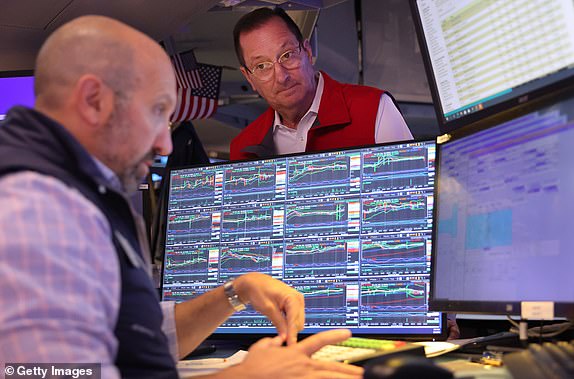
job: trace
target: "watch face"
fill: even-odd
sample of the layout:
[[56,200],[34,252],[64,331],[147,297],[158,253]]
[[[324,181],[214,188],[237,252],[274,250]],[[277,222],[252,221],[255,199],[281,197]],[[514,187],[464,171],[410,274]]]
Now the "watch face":
[[224,284],[224,292],[227,297],[229,302],[236,312],[237,311],[241,311],[247,308],[246,307],[246,306],[241,300],[235,291],[232,279]]
[[236,311],[241,311],[245,309],[246,309],[246,305],[240,301],[237,295],[234,296],[234,297],[230,299],[230,302],[233,307],[235,310]]

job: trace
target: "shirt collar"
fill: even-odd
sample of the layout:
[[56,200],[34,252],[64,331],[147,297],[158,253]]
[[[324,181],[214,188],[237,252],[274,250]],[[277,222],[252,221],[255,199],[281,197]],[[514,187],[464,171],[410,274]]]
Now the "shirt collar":
[[122,193],[124,192],[123,187],[117,175],[107,166],[95,157],[91,156],[101,175],[107,185],[114,190]]
[[[316,90],[314,98],[312,103],[309,109],[303,117],[303,120],[307,115],[311,114],[317,116],[320,104],[324,86],[324,80],[321,72],[317,72],[318,77],[318,81]],[[274,131],[277,127],[284,126],[281,122],[281,119],[279,114],[275,109],[274,114],[274,118],[273,129]]]

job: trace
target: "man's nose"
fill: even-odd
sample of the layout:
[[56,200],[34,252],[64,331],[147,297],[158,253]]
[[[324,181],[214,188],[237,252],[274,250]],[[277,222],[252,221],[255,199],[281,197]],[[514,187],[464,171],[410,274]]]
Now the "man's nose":
[[289,70],[283,67],[281,63],[277,62],[274,65],[273,69],[274,69],[275,80],[280,83],[284,83],[289,79],[290,75]]
[[154,146],[154,150],[158,155],[162,155],[166,156],[171,154],[173,147],[171,137],[171,132],[169,126],[166,126],[164,130],[159,134],[155,142]]

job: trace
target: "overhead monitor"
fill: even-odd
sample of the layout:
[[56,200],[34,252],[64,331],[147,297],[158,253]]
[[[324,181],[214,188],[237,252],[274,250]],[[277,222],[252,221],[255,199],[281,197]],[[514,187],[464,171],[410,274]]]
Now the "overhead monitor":
[[414,19],[441,132],[446,133],[563,87],[574,85],[574,1],[568,0],[410,0]]
[[[172,170],[170,176],[162,292],[163,300],[183,301],[221,285],[227,280],[249,272],[265,273],[292,286],[304,294],[306,307],[305,334],[340,326],[349,328],[356,334],[422,338],[440,338],[446,336],[442,314],[428,311],[428,297],[432,241],[435,141],[392,144],[249,161],[229,162]],[[235,314],[217,329],[217,333],[256,334],[274,333],[274,329],[267,319],[250,308]]]
[[545,309],[555,316],[574,317],[574,255],[572,251],[572,232],[574,228],[574,97],[561,99],[482,131],[456,136],[438,146],[437,163],[437,189],[431,298],[431,309],[457,312],[520,315],[526,318],[532,309]]
[[32,71],[11,71],[9,72],[0,72],[0,120],[4,119],[6,114],[10,108],[16,105],[22,105],[30,107],[34,106],[34,79]]

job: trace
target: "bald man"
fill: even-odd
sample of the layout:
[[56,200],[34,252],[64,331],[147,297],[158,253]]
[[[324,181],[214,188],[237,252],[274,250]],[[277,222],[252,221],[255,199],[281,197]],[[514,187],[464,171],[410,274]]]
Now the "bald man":
[[261,274],[248,274],[191,301],[178,304],[158,302],[156,292],[150,279],[147,246],[139,217],[134,215],[125,194],[135,190],[157,154],[170,154],[172,147],[167,123],[175,105],[175,80],[168,57],[154,41],[126,25],[106,17],[86,16],[67,23],[52,34],[40,50],[36,63],[35,108],[14,107],[0,126],[0,362],[101,363],[101,378],[178,378],[175,361],[192,350],[243,303],[250,303],[274,323],[279,336],[256,343],[243,363],[213,376],[217,378],[361,378],[362,370],[353,366],[313,361],[308,356],[321,347],[350,337],[346,330],[324,332],[296,344],[296,333],[304,326],[303,296],[279,281]]

